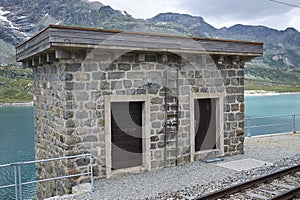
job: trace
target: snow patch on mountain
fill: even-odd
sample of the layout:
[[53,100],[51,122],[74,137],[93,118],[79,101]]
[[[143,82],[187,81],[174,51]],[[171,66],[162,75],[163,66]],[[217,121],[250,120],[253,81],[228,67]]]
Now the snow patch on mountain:
[[119,11],[122,15],[131,17],[131,16],[127,11],[123,10],[119,10]]
[[0,20],[9,24],[10,27],[14,29],[18,29],[18,28],[14,26],[12,22],[6,17],[6,15],[12,13],[9,11],[3,11],[4,8],[2,7],[0,7]]

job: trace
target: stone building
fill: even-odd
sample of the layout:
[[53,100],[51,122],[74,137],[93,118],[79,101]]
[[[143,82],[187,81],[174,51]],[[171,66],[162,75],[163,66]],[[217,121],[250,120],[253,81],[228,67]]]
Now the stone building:
[[[40,159],[90,153],[94,155],[93,171],[95,176],[99,178],[110,177],[121,172],[141,172],[196,161],[202,158],[239,154],[243,154],[244,134],[244,63],[263,54],[263,43],[214,39],[194,38],[166,35],[101,30],[97,29],[69,27],[51,25],[17,47],[17,60],[23,63],[23,66],[32,68],[34,77],[35,145],[36,159]],[[86,169],[87,159],[80,158],[72,161],[37,165],[37,179],[44,178],[58,173],[65,174],[80,172]],[[76,183],[87,181],[89,177],[39,184],[37,189],[39,198],[66,193]]]

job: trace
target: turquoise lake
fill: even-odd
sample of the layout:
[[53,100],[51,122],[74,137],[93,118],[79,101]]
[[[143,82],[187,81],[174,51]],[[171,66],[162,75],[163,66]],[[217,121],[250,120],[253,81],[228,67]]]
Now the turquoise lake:
[[[292,132],[293,128],[293,115],[295,115],[295,128],[298,132],[300,129],[300,94],[279,94],[281,95],[258,96],[245,96],[245,118],[249,118],[252,120],[245,120],[245,134],[246,136],[248,131],[247,127],[250,121],[250,126],[262,126],[257,128],[251,128],[250,130],[251,136],[268,134],[273,133]],[[261,116],[277,116],[275,117],[271,117],[255,119],[250,118]],[[265,126],[269,124],[271,126]]]
[[[0,160],[0,165],[16,162],[34,160],[34,142],[33,111],[33,107],[16,107],[14,108],[0,108],[0,151],[1,155]],[[14,183],[13,168],[9,168],[0,168],[0,186]],[[33,165],[29,165],[21,168],[24,173],[22,173],[22,182],[31,180],[35,179],[35,169]],[[14,187],[10,188],[0,189],[0,200],[6,200],[15,199],[14,192]],[[34,196],[35,192],[34,193],[35,188],[34,185],[29,185],[23,188],[23,198]]]
[[[34,160],[33,107],[16,107],[14,108],[0,108],[0,165],[14,162]],[[300,114],[300,94],[281,94],[283,95],[263,96],[245,96],[245,118],[262,116],[279,115],[285,115]],[[292,128],[293,128],[291,124],[283,125],[270,127],[254,128],[250,128],[251,135],[257,135],[284,132],[291,132]],[[250,121],[250,126],[258,126],[266,124],[292,123],[292,116],[288,116],[286,117],[282,117],[259,119]],[[5,168],[3,169],[0,168],[0,186],[10,184],[12,184],[14,180],[13,175],[13,170]],[[22,182],[36,179],[35,178],[35,171],[34,166],[25,166],[22,170]],[[14,199],[14,188],[8,189],[0,189],[0,200],[7,200]],[[28,198],[33,197],[35,193],[35,189],[34,185],[30,185],[24,187],[23,198]],[[296,117],[296,129],[300,131],[300,115]],[[246,135],[248,128],[245,128]],[[247,127],[247,120],[245,125]]]

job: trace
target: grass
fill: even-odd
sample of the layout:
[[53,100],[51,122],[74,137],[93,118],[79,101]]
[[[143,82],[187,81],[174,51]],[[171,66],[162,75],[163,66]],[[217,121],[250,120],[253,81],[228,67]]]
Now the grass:
[[275,83],[262,81],[252,80],[245,80],[245,90],[261,90],[278,92],[282,93],[291,92],[300,92],[300,85],[284,85],[282,84],[278,85]]
[[252,77],[254,81],[255,80],[259,81],[259,80],[271,83],[274,85],[296,85],[300,83],[300,76],[299,69],[294,67],[295,68],[282,67],[284,68],[272,68],[268,66],[264,65],[257,65],[251,64],[253,65],[247,64],[245,70],[245,77],[246,79]]
[[31,80],[21,79],[13,79],[2,77],[0,75],[0,103],[8,103],[25,102],[29,102],[33,100],[33,96],[31,92],[32,88],[32,82]]
[[245,90],[261,90],[279,92],[300,92],[300,72],[299,67],[271,67],[265,64],[259,63],[247,63],[245,69]]
[[4,67],[0,67],[0,103],[14,103],[29,102],[33,101],[33,97],[32,90],[33,90],[32,83],[31,72],[32,71],[13,66],[6,66]]

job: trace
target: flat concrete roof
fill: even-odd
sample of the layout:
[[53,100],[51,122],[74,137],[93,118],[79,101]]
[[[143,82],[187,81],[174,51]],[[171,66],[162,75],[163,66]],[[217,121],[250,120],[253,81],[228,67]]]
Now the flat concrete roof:
[[16,47],[17,61],[22,61],[30,59],[42,53],[46,53],[58,48],[87,48],[91,49],[96,48],[121,50],[150,51],[184,53],[202,53],[211,54],[249,56],[251,57],[262,56],[263,52],[263,43],[259,42],[254,42],[234,40],[227,40],[208,38],[191,37],[170,35],[144,33],[120,31],[116,30],[106,30],[94,28],[87,28],[64,26],[54,25],[50,25],[38,33],[28,40]]

